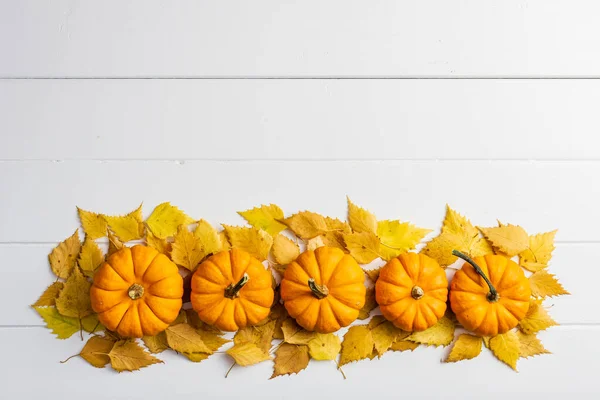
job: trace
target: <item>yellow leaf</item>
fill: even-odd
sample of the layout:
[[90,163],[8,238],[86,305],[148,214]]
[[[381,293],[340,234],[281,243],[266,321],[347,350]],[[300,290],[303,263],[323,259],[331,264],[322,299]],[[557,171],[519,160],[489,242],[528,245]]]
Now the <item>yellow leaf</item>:
[[317,333],[313,339],[308,342],[308,349],[311,357],[316,360],[335,360],[341,349],[341,343],[339,337],[332,333],[324,334]]
[[542,298],[550,297],[569,294],[558,281],[553,274],[551,274],[544,270],[537,271],[529,277],[529,281],[531,289],[532,296]]
[[172,244],[171,259],[177,264],[191,271],[193,271],[203,258],[205,255],[202,245],[199,239],[195,237],[193,233],[188,230],[187,226],[183,225],[179,227],[179,228],[174,238],[174,242]]
[[386,351],[390,349],[392,345],[400,335],[404,335],[405,331],[394,326],[390,321],[384,320],[371,329],[372,336],[374,343],[374,348],[380,358]]
[[146,221],[147,225],[154,235],[159,238],[164,239],[175,234],[179,226],[191,224],[193,220],[177,207],[173,206],[168,202],[164,202],[156,207]]
[[490,339],[490,349],[497,359],[498,359],[509,366],[516,371],[517,361],[519,358],[520,351],[518,338],[515,332],[509,331],[509,332],[495,336]]
[[327,226],[328,231],[324,233],[320,236],[324,246],[326,246],[339,248],[344,251],[347,252],[343,236],[345,234],[353,233],[349,224],[338,219],[331,218],[329,217],[325,217],[325,221]]
[[300,253],[299,246],[295,242],[283,235],[279,234],[273,239],[273,256],[276,262],[281,265],[287,265],[298,257]]
[[125,247],[123,243],[109,230],[108,233],[109,244],[108,251],[106,257],[110,256],[111,255],[117,251]]
[[554,242],[554,238],[557,231],[555,230],[550,232],[534,235],[529,237],[529,245],[527,249],[522,252],[519,256],[520,265],[524,268],[532,272],[535,272],[547,267],[552,255],[553,250],[555,249]]
[[365,273],[372,282],[375,283],[379,277],[380,272],[382,267],[381,267],[373,269],[365,270],[364,271]]
[[288,375],[299,372],[307,367],[310,359],[308,347],[305,345],[295,345],[287,343],[283,343],[275,352],[274,367],[274,371],[270,379],[283,375]]
[[115,235],[119,237],[121,241],[125,242],[142,238],[144,234],[144,229],[142,213],[142,204],[135,210],[125,215],[119,216],[104,216],[110,228],[114,233]]
[[232,247],[244,250],[260,260],[261,261],[266,260],[273,243],[273,238],[266,232],[253,227],[239,227],[223,225],[228,238],[232,246]]
[[547,313],[540,300],[532,300],[525,318],[519,322],[519,329],[526,334],[532,334],[546,329],[552,326],[558,325]]
[[[224,344],[231,341],[220,337],[222,334],[222,332],[218,331],[197,329],[197,332],[200,336],[205,345],[210,349],[211,353],[215,352]],[[211,354],[200,352],[194,353],[181,353],[192,362],[199,362],[204,360],[208,358]]]
[[419,345],[418,343],[408,341],[403,339],[398,341],[394,342],[390,348],[390,350],[395,351],[401,351],[399,352],[410,350],[410,351],[414,351]]
[[273,336],[277,321],[275,320],[271,320],[263,325],[247,327],[241,329],[237,331],[234,337],[234,344],[252,343],[259,347],[263,352],[268,353],[271,347]]
[[172,249],[172,245],[165,239],[161,239],[155,236],[149,229],[146,233],[146,244],[151,247],[157,250],[158,252],[168,256],[169,258]]
[[284,341],[291,344],[297,344],[306,345],[311,340],[315,337],[316,333],[307,331],[303,329],[303,328],[296,324],[294,320],[290,318],[284,321],[281,327],[284,337]]
[[356,232],[366,232],[375,234],[377,231],[377,220],[375,215],[364,209],[352,203],[348,196],[347,198],[348,208],[348,220],[352,229]]
[[379,257],[379,238],[374,233],[368,232],[354,232],[356,233],[346,234],[343,235],[346,246],[351,255],[355,258],[358,263],[367,264]]
[[79,355],[85,360],[93,366],[97,368],[102,368],[110,362],[110,359],[108,355],[116,342],[106,337],[98,336],[91,336],[81,351]]
[[446,346],[453,342],[454,337],[455,325],[448,317],[444,316],[433,326],[423,331],[413,333],[405,339],[411,341],[422,344],[436,346]]
[[76,230],[73,235],[63,241],[55,248],[52,251],[48,256],[52,271],[60,278],[67,279],[76,264],[77,258],[81,248],[81,242],[79,238],[78,230]]
[[484,228],[479,228],[482,233],[493,246],[509,257],[512,257],[522,252],[528,248],[529,244],[529,238],[527,232],[522,227],[515,225],[508,224],[506,225],[502,225],[498,227]]
[[142,340],[150,352],[154,354],[160,353],[165,350],[169,348],[165,332],[163,331],[154,336],[142,336]]
[[357,319],[362,320],[367,319],[370,315],[371,311],[375,309],[377,306],[375,295],[375,287],[367,287],[365,301],[364,305],[359,312]]
[[64,284],[64,286],[56,300],[56,307],[60,314],[64,316],[78,318],[80,319],[93,313],[89,292],[92,284],[84,277],[79,268],[74,268],[71,274]]
[[371,331],[370,330],[367,325],[356,325],[350,327],[345,335],[343,340],[339,365],[342,366],[348,363],[361,360],[370,356],[374,347],[374,343]]
[[186,323],[170,326],[165,330],[168,346],[174,350],[181,353],[203,353],[212,354],[213,352],[206,344],[201,334],[195,329]]
[[66,339],[82,329],[88,332],[95,332],[104,328],[99,324],[96,313],[84,318],[81,321],[77,318],[62,316],[55,307],[33,307],[43,319],[46,322],[47,328],[52,330],[52,333],[56,334],[59,339]]
[[64,286],[63,282],[58,281],[51,284],[31,307],[36,307],[55,306],[57,297]]
[[225,231],[220,231],[218,234],[219,236],[221,247],[220,251],[227,251],[231,249],[231,245],[228,239]]
[[461,334],[456,340],[452,349],[445,361],[446,362],[458,362],[458,361],[471,359],[477,357],[481,353],[482,345],[482,337],[476,336],[469,334]]
[[473,257],[482,256],[488,254],[493,254],[493,250],[490,244],[484,238],[480,237],[479,231],[472,225],[470,221],[447,206],[446,214],[442,228],[441,233],[430,241],[421,252],[435,259],[443,267],[448,266],[456,261],[457,257],[452,254],[452,250],[456,249]]
[[328,232],[329,228],[324,217],[318,214],[307,211],[302,211],[280,221],[285,225],[300,238],[305,240],[310,239]]
[[[317,236],[313,238],[308,240],[307,243],[306,249],[310,251],[313,251],[318,248],[321,247],[325,246],[325,242],[324,241],[323,236]],[[345,246],[344,249],[345,251]]]
[[259,363],[263,361],[270,360],[270,355],[259,348],[256,344],[248,342],[238,344],[234,344],[234,346],[227,350],[226,353],[231,356],[238,365],[242,366],[246,366],[253,365]]
[[393,258],[414,248],[431,230],[427,229],[418,228],[411,224],[406,222],[403,223],[397,220],[384,220],[377,223],[377,235],[380,241],[379,253],[383,259],[388,261]]
[[274,204],[267,205],[262,205],[259,207],[237,213],[241,216],[251,225],[259,229],[261,229],[274,236],[286,228],[287,226],[278,221],[284,219],[284,214],[280,207]]
[[78,207],[77,208],[78,214],[83,228],[85,233],[86,237],[93,240],[98,238],[105,237],[107,233],[108,224],[103,215],[84,210]]
[[126,371],[135,371],[153,364],[162,363],[162,361],[156,358],[147,352],[135,342],[130,340],[122,340],[115,343],[108,355],[110,359],[112,368],[119,372]]
[[551,354],[551,352],[544,348],[543,344],[540,341],[535,334],[525,334],[520,331],[516,332],[519,342],[519,353],[521,358],[525,358],[532,357],[537,355],[546,354]]
[[82,271],[85,276],[89,277],[93,277],[96,270],[104,261],[104,256],[101,250],[95,242],[87,237],[86,238],[80,252],[78,264]]
[[206,221],[201,219],[197,224],[196,228],[194,231],[194,236],[199,239],[205,254],[208,255],[216,253],[222,250],[222,246],[221,241],[218,233],[212,225]]

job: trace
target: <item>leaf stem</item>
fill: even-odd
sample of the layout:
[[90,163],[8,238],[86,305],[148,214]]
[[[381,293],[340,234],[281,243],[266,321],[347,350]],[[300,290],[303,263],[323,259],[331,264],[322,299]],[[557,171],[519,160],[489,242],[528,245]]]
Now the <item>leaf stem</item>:
[[337,367],[337,368],[340,372],[345,380],[347,379],[347,378],[343,370],[339,364],[336,360],[333,360]]
[[80,355],[81,354],[76,354],[74,355],[70,356],[66,359],[59,362],[62,364],[63,364],[67,362],[71,359]]
[[484,280],[487,284],[490,290],[487,296],[488,301],[493,302],[497,301],[499,297],[496,289],[488,278],[479,266],[468,256],[457,250],[453,250],[452,253],[453,255],[462,259],[469,263],[475,270]]
[[226,379],[233,368],[236,364],[235,360],[228,370],[225,375],[225,377]]

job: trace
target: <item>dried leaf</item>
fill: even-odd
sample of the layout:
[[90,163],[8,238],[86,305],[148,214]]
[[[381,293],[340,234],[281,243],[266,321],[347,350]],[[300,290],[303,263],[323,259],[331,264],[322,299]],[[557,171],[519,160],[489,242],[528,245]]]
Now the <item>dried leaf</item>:
[[283,235],[279,234],[273,239],[273,256],[276,262],[281,265],[286,265],[293,261],[299,256],[300,252],[299,246],[295,242]]
[[471,359],[477,357],[481,352],[483,342],[481,337],[468,334],[461,334],[457,338],[451,351],[445,361],[446,362],[458,362],[458,361]]
[[90,298],[90,293],[91,283],[84,277],[79,268],[74,268],[71,274],[65,283],[64,286],[56,300],[56,307],[60,314],[67,317],[82,318],[87,316],[93,313]]
[[[326,232],[320,237],[322,242],[326,246],[339,248],[345,252],[347,252],[345,242],[342,235],[352,233],[352,229],[348,223],[333,218],[325,217],[325,221],[327,226],[328,232]],[[315,245],[319,243],[317,242]]]
[[142,336],[142,340],[150,352],[154,354],[160,353],[169,348],[165,332],[161,332],[154,336]]
[[363,269],[365,273],[372,282],[375,283],[379,277],[380,272],[382,267],[378,267],[380,268],[371,269],[367,270]]
[[526,334],[532,334],[546,329],[552,326],[558,325],[548,314],[540,301],[531,300],[530,303],[529,309],[524,319],[519,322],[519,329]]
[[390,350],[395,351],[401,351],[399,352],[410,350],[410,351],[414,351],[419,345],[418,343],[413,342],[402,339],[398,341],[394,342],[390,348]]
[[170,326],[165,330],[168,346],[174,350],[181,353],[203,353],[212,354],[213,351],[206,345],[201,334],[195,329],[186,323],[182,323],[174,326]]
[[172,245],[165,239],[157,238],[149,229],[146,233],[146,244],[161,253],[169,257],[171,253],[172,249]]
[[112,349],[109,353],[112,368],[119,372],[126,371],[135,371],[153,364],[162,363],[162,361],[156,358],[147,352],[135,342],[130,340],[122,340],[115,343]]
[[271,344],[277,321],[275,320],[271,320],[264,324],[259,326],[246,327],[237,331],[233,340],[235,344],[252,343],[259,347],[263,352],[268,353],[271,347]]
[[300,238],[307,240],[323,234],[329,230],[325,218],[318,214],[307,211],[302,211],[280,221],[285,225]]
[[77,209],[81,224],[85,232],[86,238],[93,240],[107,236],[107,231],[108,225],[106,220],[103,215],[84,210],[78,207]]
[[365,304],[360,310],[357,319],[362,320],[367,319],[370,315],[371,311],[375,309],[377,306],[375,294],[375,287],[367,287],[366,290]]
[[339,365],[342,366],[348,363],[361,360],[370,356],[374,347],[374,341],[370,330],[367,325],[356,325],[350,327],[344,337],[342,344],[341,355]]
[[348,211],[348,220],[351,227],[355,232],[367,232],[371,233],[376,234],[377,230],[377,220],[374,214],[356,205],[347,197]]
[[555,230],[550,232],[534,235],[529,237],[529,243],[528,248],[519,254],[519,262],[522,267],[532,272],[536,272],[547,267],[552,255],[553,250],[555,249],[554,242],[555,235],[557,231]]
[[193,271],[204,257],[205,253],[201,243],[199,239],[195,237],[193,233],[188,230],[187,226],[183,225],[179,227],[179,228],[174,238],[174,242],[172,244],[171,258],[173,262],[191,271]]
[[78,229],[71,236],[63,241],[55,248],[52,251],[48,256],[52,271],[60,278],[67,279],[76,264],[78,255],[81,248],[81,242],[79,236]]
[[506,225],[502,225],[498,227],[484,228],[479,228],[488,241],[491,242],[492,246],[496,248],[509,257],[512,257],[526,250],[529,245],[529,238],[527,233],[521,226],[508,224]]
[[531,334],[527,335],[519,331],[516,332],[519,342],[519,354],[521,358],[525,358],[532,357],[537,355],[546,354],[551,354],[551,352],[544,348],[543,344],[540,341],[535,334]]
[[374,348],[378,356],[381,357],[386,351],[390,349],[392,345],[396,340],[398,336],[402,335],[406,332],[394,326],[390,321],[384,320],[384,321],[371,329],[371,332],[374,344]]
[[218,233],[221,245],[221,247],[220,251],[227,251],[231,249],[231,244],[228,239],[225,231],[221,231]]
[[115,236],[109,229],[108,234],[109,244],[108,251],[106,257],[107,257],[118,251],[125,247],[124,245],[117,236]]
[[283,343],[275,352],[274,367],[274,371],[270,379],[283,375],[287,375],[297,373],[306,368],[309,362],[309,353],[308,346],[304,345],[295,345],[287,343]]
[[197,224],[196,228],[194,231],[194,236],[199,239],[205,254],[208,255],[216,253],[222,250],[222,246],[219,234],[216,230],[211,224],[206,221],[201,219]]
[[509,332],[495,336],[490,339],[490,349],[495,356],[501,361],[509,366],[516,371],[517,361],[519,358],[520,352],[519,341],[515,332],[509,331]]
[[[308,240],[307,243],[306,250],[313,251],[320,247],[326,246],[324,241],[323,236],[317,236],[313,238]],[[345,246],[344,249],[345,251]]]
[[238,365],[243,366],[247,366],[256,364],[271,359],[269,353],[262,350],[256,344],[248,342],[238,344],[234,344],[234,346],[227,350],[226,353],[231,356]]
[[96,243],[96,242],[86,237],[79,256],[78,264],[82,271],[85,276],[92,278],[97,269],[104,261],[104,256],[101,250]]
[[276,235],[287,227],[282,222],[278,222],[284,218],[284,214],[280,207],[274,204],[264,205],[238,213],[241,216],[251,225],[268,233],[272,236]]
[[190,224],[195,221],[175,206],[172,206],[169,202],[165,202],[156,207],[146,221],[147,225],[154,235],[159,238],[164,239],[175,234],[179,226]]
[[112,349],[115,343],[115,341],[107,337],[97,336],[91,336],[81,351],[79,355],[85,360],[93,366],[97,368],[102,368],[110,362],[110,359],[108,355]]
[[532,296],[540,298],[543,298],[570,294],[558,281],[553,274],[551,274],[544,270],[537,271],[529,277],[529,281],[531,289]]
[[50,285],[32,306],[32,307],[36,307],[55,306],[57,297],[64,286],[63,282],[57,281]]
[[380,246],[378,252],[384,260],[389,260],[413,248],[432,230],[419,228],[409,223],[396,220],[384,220],[377,223],[377,235],[380,240]]
[[407,340],[426,345],[441,346],[446,346],[453,342],[454,337],[455,325],[448,317],[444,316],[433,326],[423,331],[417,332],[413,332],[407,339]]
[[272,237],[266,232],[253,227],[239,227],[223,225],[228,238],[232,246],[232,247],[244,250],[260,260],[261,261],[266,260],[273,243]]
[[284,337],[284,341],[291,344],[299,344],[306,345],[311,340],[315,337],[316,333],[307,331],[295,323],[294,319],[288,318],[283,323],[281,327]]
[[131,240],[141,239],[144,235],[144,228],[142,212],[142,204],[135,210],[125,215],[119,216],[104,216],[110,228],[123,242],[127,242]]
[[[212,353],[216,352],[220,347],[226,343],[230,342],[230,340],[221,338],[222,332],[218,331],[206,330],[198,330],[197,332],[201,337],[205,345],[210,349]],[[206,353],[200,352],[195,353],[181,353],[186,357],[193,362],[199,362],[205,360],[211,355]]]
[[368,232],[354,232],[356,233],[346,234],[343,235],[346,246],[351,255],[355,258],[358,263],[367,264],[371,262],[380,256],[379,253],[380,244],[379,239],[374,233]]
[[88,332],[94,332],[104,328],[98,322],[96,314],[91,315],[81,320],[77,318],[62,316],[55,307],[34,307],[34,308],[46,323],[48,329],[51,329],[53,334],[57,335],[58,339],[65,339],[80,331],[82,328]]
[[325,334],[317,333],[313,339],[308,342],[308,349],[311,357],[316,360],[335,360],[341,349],[341,343],[339,337],[333,333]]

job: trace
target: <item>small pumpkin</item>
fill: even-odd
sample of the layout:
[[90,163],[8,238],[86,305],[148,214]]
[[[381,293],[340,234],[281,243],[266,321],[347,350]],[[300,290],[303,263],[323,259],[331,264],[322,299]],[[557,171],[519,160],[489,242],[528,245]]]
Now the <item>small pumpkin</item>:
[[200,264],[193,275],[191,283],[191,304],[201,320],[224,331],[235,331],[245,327],[254,325],[263,320],[268,316],[274,297],[274,292],[272,286],[272,275],[259,260],[242,250],[234,248],[229,251],[223,251],[213,255]]
[[529,282],[520,266],[508,258],[500,255],[488,255],[472,259],[456,250],[452,253],[468,262],[455,274],[450,284],[450,303],[458,321],[468,330],[482,336],[493,336],[504,333],[515,327],[527,314],[531,292]]
[[141,337],[145,335],[153,336],[166,329],[177,317],[182,305],[183,281],[177,267],[169,258],[150,247],[137,245],[131,248],[125,247],[111,255],[95,274],[93,284],[90,290],[91,304],[93,309],[98,315],[98,319],[108,329],[116,332],[123,337]]
[[448,282],[444,271],[435,260],[423,254],[411,253],[404,253],[390,260],[381,270],[375,286],[376,292],[376,300],[384,317],[390,321],[397,327],[406,331],[422,331],[436,324],[439,319],[443,316],[447,308]]
[[329,247],[320,247],[313,251],[306,251],[286,267],[281,283],[280,292],[284,305],[291,317],[295,318],[298,324],[307,330],[322,333],[330,333],[350,324],[358,317],[359,311],[365,304],[366,287],[364,285],[364,273],[354,258],[337,248]]

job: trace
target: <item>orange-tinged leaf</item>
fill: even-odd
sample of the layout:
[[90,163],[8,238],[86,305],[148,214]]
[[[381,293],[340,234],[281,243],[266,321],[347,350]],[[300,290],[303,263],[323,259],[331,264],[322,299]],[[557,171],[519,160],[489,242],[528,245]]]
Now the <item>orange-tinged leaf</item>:
[[31,307],[38,307],[55,306],[57,297],[64,286],[63,282],[58,281],[51,284]]
[[108,251],[106,257],[107,257],[111,255],[117,251],[125,247],[124,245],[117,236],[115,236],[109,229],[108,234],[109,244]]
[[304,345],[296,345],[287,343],[283,343],[275,352],[274,367],[274,371],[270,379],[272,379],[278,376],[294,374],[299,372],[307,367],[310,359],[309,354],[308,346]]
[[104,259],[104,255],[99,247],[96,242],[86,237],[86,238],[80,252],[79,257],[78,264],[82,271],[85,276],[89,277],[93,277],[94,274],[99,266],[103,263]]
[[110,358],[108,355],[112,349],[115,343],[115,341],[110,338],[101,336],[91,336],[81,351],[79,355],[85,360],[93,366],[97,368],[102,368],[110,362]]
[[515,332],[509,331],[509,332],[495,336],[490,339],[490,349],[497,359],[509,366],[516,371],[517,369],[517,361],[520,356],[520,349],[519,340]]
[[371,262],[380,256],[379,252],[380,246],[379,238],[374,233],[368,232],[356,232],[343,235],[346,246],[351,255],[355,258],[358,263],[367,264]]
[[367,325],[356,325],[350,327],[345,335],[343,340],[339,365],[342,366],[351,362],[358,361],[367,358],[371,355],[374,347],[374,341],[370,330]]
[[284,218],[284,214],[280,207],[274,204],[264,205],[237,213],[241,216],[251,225],[268,233],[272,236],[276,235],[287,227],[282,222],[278,222]]
[[461,334],[457,338],[451,351],[445,361],[446,362],[458,362],[458,361],[471,359],[477,357],[481,352],[483,342],[481,337],[469,334]]
[[252,343],[259,347],[263,352],[268,353],[271,347],[271,344],[277,322],[276,320],[271,320],[264,324],[257,326],[246,327],[239,330],[236,333],[233,340],[235,344]]
[[193,233],[188,230],[187,226],[181,224],[174,238],[174,242],[172,243],[171,258],[175,263],[191,271],[193,271],[203,258],[204,258],[205,254],[204,250],[200,241]]
[[390,350],[395,351],[401,351],[399,352],[410,350],[410,351],[414,351],[419,345],[418,343],[413,342],[403,339],[395,342],[394,342],[390,348]]
[[300,253],[299,245],[293,241],[282,234],[278,234],[278,235],[274,237],[272,250],[274,258],[277,263],[281,265],[287,265],[298,257]]
[[268,360],[271,358],[268,352],[266,352],[259,348],[256,344],[249,342],[238,344],[234,344],[234,346],[227,350],[226,353],[233,358],[236,363],[241,366],[247,366],[252,365]]
[[541,270],[536,272],[529,277],[529,281],[533,297],[543,298],[569,294],[558,281],[553,274],[548,273],[546,270]]
[[80,271],[80,269],[76,267],[66,281],[56,301],[56,307],[60,314],[64,316],[78,318],[80,319],[94,313],[93,312],[89,293],[91,286],[91,284]]
[[232,246],[246,251],[261,261],[266,260],[273,243],[273,238],[266,232],[253,227],[239,227],[223,225],[228,238]]
[[147,352],[135,342],[130,340],[121,340],[116,342],[108,355],[110,359],[112,368],[119,372],[126,371],[135,371],[153,364],[162,363],[162,361],[156,358]]
[[200,332],[186,323],[183,323],[170,326],[165,330],[168,346],[174,350],[181,353],[203,353],[212,354],[213,352],[206,344]]
[[393,258],[414,248],[431,230],[427,229],[419,228],[407,222],[401,222],[397,220],[384,220],[377,223],[377,235],[380,240],[380,246],[378,252],[384,260],[388,261]]
[[180,226],[190,224],[195,221],[174,205],[173,207],[169,202],[165,202],[158,205],[153,211],[146,221],[147,225],[154,235],[159,238],[164,239],[175,234]]
[[108,224],[106,220],[103,215],[84,210],[78,207],[77,209],[81,224],[84,230],[86,237],[92,240],[107,236],[107,232]]
[[532,334],[546,329],[552,326],[558,325],[547,313],[540,300],[532,300],[530,303],[529,309],[524,319],[519,322],[519,329],[526,334]]
[[534,235],[529,237],[529,247],[519,255],[519,262],[522,267],[532,272],[538,271],[547,267],[552,255],[553,250],[555,249],[554,242],[555,235],[557,231],[555,230],[550,232]]
[[325,217],[315,213],[307,211],[302,211],[280,221],[300,238],[307,240],[323,234],[329,231]]
[[377,220],[374,214],[356,205],[347,197],[348,211],[348,220],[351,227],[355,232],[367,232],[375,234],[377,233]]
[[360,310],[357,319],[362,320],[367,319],[370,315],[371,311],[373,311],[377,306],[375,295],[375,287],[367,287],[366,292],[365,302],[364,306]]
[[78,230],[76,230],[73,235],[63,241],[55,248],[52,251],[48,256],[52,271],[60,278],[67,279],[76,264],[81,247],[81,242],[79,236]]
[[165,350],[169,348],[165,332],[161,332],[154,336],[142,336],[142,340],[150,352],[154,354],[160,353]]
[[368,278],[374,283],[376,283],[376,282],[379,277],[380,272],[382,267],[378,267],[380,268],[370,269],[364,269],[364,271]]
[[490,241],[494,248],[496,248],[509,257],[512,257],[526,250],[529,245],[529,237],[526,231],[521,227],[517,225],[506,224],[498,227],[484,228],[479,228],[488,241]]
[[144,234],[144,229],[142,213],[142,204],[135,210],[125,215],[119,216],[110,216],[104,215],[109,227],[119,239],[125,242],[142,238]]
[[284,336],[284,341],[291,344],[300,344],[305,345],[316,336],[316,332],[310,332],[297,325],[293,319],[289,318],[283,321],[281,328]]

